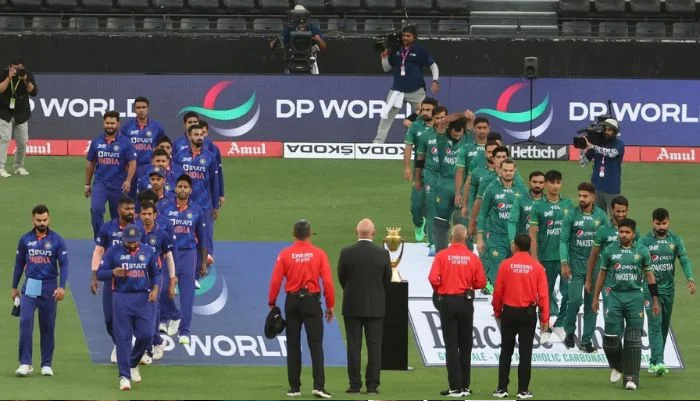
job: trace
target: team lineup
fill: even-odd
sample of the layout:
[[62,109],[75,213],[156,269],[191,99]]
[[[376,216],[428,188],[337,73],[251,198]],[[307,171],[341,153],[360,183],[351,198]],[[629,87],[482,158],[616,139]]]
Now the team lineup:
[[[504,271],[528,252],[545,273],[547,308],[537,301],[542,343],[550,342],[553,333],[567,346],[587,353],[598,352],[592,340],[596,314],[602,309],[605,320],[604,351],[612,371],[609,379],[633,390],[639,386],[643,321],[646,312],[652,356],[648,372],[660,376],[669,374],[663,360],[675,293],[675,260],[679,259],[691,295],[695,293],[693,270],[682,238],[669,229],[670,214],[663,206],[649,212],[652,228],[643,235],[641,225],[627,217],[630,201],[616,190],[602,190],[593,182],[583,182],[577,186],[577,204],[560,194],[563,175],[555,170],[530,172],[524,181],[499,134],[490,132],[489,121],[468,111],[451,114],[434,99],[423,99],[414,121],[407,120],[404,178],[413,182],[410,207],[417,242],[427,241],[430,256],[446,257],[457,243],[478,251],[478,259],[485,279],[466,289],[494,295],[494,314],[498,316],[496,294],[503,291]],[[225,200],[221,153],[207,135],[208,124],[191,111],[183,116],[185,134],[172,142],[158,123],[150,117],[148,99],[140,97],[133,103],[136,117],[121,124],[118,112],[106,112],[103,117],[104,133],[92,139],[87,155],[84,195],[90,198],[90,213],[95,244],[91,264],[92,283],[88,290],[101,297],[106,331],[114,344],[111,360],[118,365],[119,389],[126,390],[141,379],[140,366],[165,357],[161,332],[178,338],[179,344],[189,344],[196,287],[214,260],[214,226]],[[52,363],[57,302],[63,300],[69,269],[66,245],[60,235],[49,228],[50,218],[48,207],[39,204],[31,211],[34,228],[19,239],[11,295],[19,310],[20,328],[18,377],[32,374],[32,335],[34,314],[38,309],[41,340],[41,375],[53,376]],[[462,383],[451,377],[447,396],[468,396],[468,378]],[[583,306],[582,337],[575,336],[578,313]],[[333,298],[332,281],[325,276],[323,290]],[[531,398],[526,384],[518,390],[518,398]],[[504,397],[508,395],[500,380],[494,396]],[[581,160],[593,160],[593,144]],[[431,271],[431,282],[437,293],[440,283]],[[313,394],[327,399],[331,395],[324,390]],[[103,221],[107,205],[112,220]],[[548,314],[557,319],[549,328]]]

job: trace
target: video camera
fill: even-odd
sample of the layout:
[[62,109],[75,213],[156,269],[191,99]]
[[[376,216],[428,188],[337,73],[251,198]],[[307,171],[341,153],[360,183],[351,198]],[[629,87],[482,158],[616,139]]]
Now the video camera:
[[[610,141],[605,138],[605,129],[610,126],[604,122],[609,119],[618,120],[611,114],[606,114],[597,117],[596,121],[587,127],[577,131],[577,134],[585,134],[585,140],[583,137],[579,136],[574,137],[573,142],[574,147],[578,149],[587,149],[586,138],[590,144],[600,146]],[[608,99],[608,113],[611,113],[612,109],[612,101]],[[619,124],[615,132],[619,134]]]
[[398,30],[394,30],[389,33],[383,36],[376,38],[374,44],[374,49],[378,52],[388,51],[390,54],[394,53],[399,50],[402,44],[402,33]]
[[[290,29],[290,39],[288,48],[284,50],[286,54],[285,61],[285,67],[288,72],[293,73],[307,73],[312,70],[312,66],[315,62],[314,47],[314,43],[311,32],[307,30],[299,31],[297,28],[308,23],[311,13],[304,9],[293,9],[288,12],[289,20],[288,25]],[[280,39],[279,43],[284,43]]]

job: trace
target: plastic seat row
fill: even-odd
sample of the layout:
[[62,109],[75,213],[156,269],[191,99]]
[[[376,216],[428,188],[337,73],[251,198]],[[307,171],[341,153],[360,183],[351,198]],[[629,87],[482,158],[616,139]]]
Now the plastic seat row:
[[[564,13],[588,13],[592,11],[599,13],[624,13],[626,10],[626,0],[595,0],[592,8],[589,0],[560,0],[559,5],[560,11]],[[634,13],[645,13],[652,14],[662,12],[661,0],[629,0],[630,6],[630,11]],[[695,0],[664,0],[665,10],[669,13],[693,13],[696,9],[696,4]]]

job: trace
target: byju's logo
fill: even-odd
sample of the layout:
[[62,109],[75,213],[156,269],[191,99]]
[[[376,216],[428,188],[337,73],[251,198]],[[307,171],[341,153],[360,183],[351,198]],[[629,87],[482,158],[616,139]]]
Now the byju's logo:
[[212,120],[232,122],[240,119],[246,116],[255,108],[254,115],[245,123],[236,127],[230,128],[223,128],[210,124],[211,129],[215,131],[219,134],[226,137],[236,137],[241,136],[247,133],[255,126],[258,121],[260,113],[260,105],[256,103],[256,95],[254,91],[244,103],[231,109],[224,109],[218,110],[214,108],[217,98],[225,89],[234,84],[234,81],[227,80],[218,82],[208,90],[204,98],[201,106],[188,106],[181,109],[178,113],[178,116],[190,111],[195,112],[204,117]]
[[530,135],[529,123],[532,119],[533,123],[548,111],[546,119],[540,124],[532,127],[532,136],[537,137],[544,133],[550,125],[553,119],[553,107],[550,103],[549,98],[549,94],[537,105],[531,110],[519,112],[509,112],[508,107],[511,100],[514,95],[528,84],[525,83],[517,83],[506,88],[500,96],[497,102],[496,109],[483,108],[476,111],[475,114],[485,114],[501,120],[507,123],[521,124],[517,126],[528,128],[524,130],[516,130],[505,127],[504,129],[509,135],[518,139],[528,139]]

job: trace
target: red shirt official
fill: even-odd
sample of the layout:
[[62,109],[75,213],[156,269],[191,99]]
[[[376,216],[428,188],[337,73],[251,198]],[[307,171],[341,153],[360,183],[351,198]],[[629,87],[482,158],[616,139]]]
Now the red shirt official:
[[543,266],[532,257],[529,252],[518,251],[510,258],[504,260],[499,267],[494,292],[492,303],[494,314],[497,318],[501,316],[504,305],[520,308],[524,308],[535,304],[539,306],[541,323],[548,323],[550,314],[549,305],[549,294],[546,274]]
[[481,261],[465,244],[459,243],[453,243],[447,248],[437,253],[434,259],[428,279],[436,292],[441,295],[456,295],[465,293],[468,290],[472,290],[484,288],[486,284],[486,279],[484,269]]
[[282,279],[286,277],[285,291],[295,293],[305,288],[310,293],[320,293],[319,277],[323,282],[324,295],[327,308],[333,308],[335,303],[333,282],[328,258],[325,252],[320,248],[313,246],[310,242],[297,240],[289,247],[282,250],[278,256],[271,280],[269,294],[269,305],[275,305],[278,294],[282,283]]

